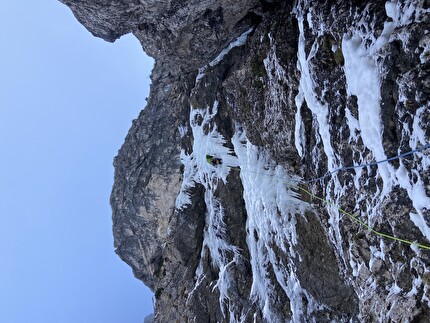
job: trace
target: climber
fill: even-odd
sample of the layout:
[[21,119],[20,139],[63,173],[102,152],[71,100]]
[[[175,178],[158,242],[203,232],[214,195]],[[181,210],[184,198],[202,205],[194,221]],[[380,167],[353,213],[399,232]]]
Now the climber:
[[220,165],[222,164],[222,160],[220,158],[216,158],[216,157],[210,155],[206,155],[206,161],[210,164],[214,166]]

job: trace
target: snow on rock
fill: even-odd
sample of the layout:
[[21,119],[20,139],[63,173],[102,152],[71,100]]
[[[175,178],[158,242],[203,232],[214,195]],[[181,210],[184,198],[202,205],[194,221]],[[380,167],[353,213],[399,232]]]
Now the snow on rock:
[[299,111],[303,103],[303,99],[306,100],[307,105],[317,119],[319,134],[321,138],[326,156],[327,155],[328,171],[332,171],[338,167],[335,154],[331,142],[331,138],[330,129],[328,123],[328,106],[320,101],[314,90],[315,85],[311,73],[309,62],[318,50],[318,44],[315,40],[307,56],[305,52],[305,46],[304,25],[303,27],[304,19],[300,14],[298,17],[299,29],[298,60],[298,68],[301,74],[299,92],[296,98],[296,104]]
[[295,251],[294,247],[297,243],[296,222],[296,217],[301,215],[309,206],[301,201],[294,189],[300,179],[295,176],[288,175],[281,167],[272,161],[264,150],[253,145],[247,140],[245,133],[238,131],[233,138],[234,151],[238,157],[241,173],[241,178],[244,189],[244,198],[248,216],[246,228],[248,233],[247,242],[251,255],[251,262],[253,275],[252,296],[257,298],[263,310],[264,317],[269,321],[277,319],[271,308],[271,303],[274,296],[273,285],[269,278],[269,268],[273,269],[277,281],[289,298],[293,321],[298,321],[305,315],[312,313],[317,307],[311,296],[301,286],[296,274],[296,268],[291,259],[281,260],[276,255],[273,249],[273,245],[295,258]]
[[[181,162],[184,166],[183,180],[180,192],[176,201],[176,208],[181,209],[190,203],[189,190],[197,183],[203,184],[206,189],[216,189],[216,180],[221,180],[225,183],[231,168],[237,166],[237,159],[233,156],[231,151],[224,145],[226,141],[218,131],[215,124],[211,125],[214,127],[207,133],[205,133],[205,127],[209,127],[214,116],[217,114],[218,102],[214,101],[213,107],[201,110],[192,108],[190,115],[190,123],[194,140],[193,145],[193,152],[187,155],[183,149],[181,152]],[[223,161],[222,165],[214,166],[207,162],[206,157],[207,155],[222,159]]]
[[246,42],[248,36],[253,30],[253,28],[250,28],[234,40],[225,48],[219,53],[219,55],[208,64],[203,67],[199,68],[199,72],[196,78],[196,82],[198,82],[205,74],[207,68],[215,66],[220,63],[229,52],[234,48],[239,46],[243,46]]
[[[382,143],[382,129],[380,115],[380,101],[381,97],[380,92],[380,75],[375,60],[377,59],[371,53],[378,47],[382,46],[382,42],[386,42],[387,35],[381,35],[376,42],[373,46],[367,47],[362,37],[353,33],[353,36],[345,35],[342,41],[342,47],[345,64],[344,68],[346,77],[348,94],[357,96],[359,120],[359,127],[364,145],[372,151],[373,158],[377,160],[383,160],[387,158]],[[391,174],[393,170],[388,164],[381,164],[377,166],[384,183],[382,197],[386,196],[392,189],[393,182]],[[381,37],[385,40],[378,42]]]
[[[190,202],[189,190],[197,183],[203,185],[205,189],[204,198],[207,210],[206,219],[207,228],[204,233],[202,255],[203,259],[207,247],[209,251],[213,265],[219,269],[219,277],[217,282],[213,288],[218,288],[220,295],[220,307],[224,314],[224,306],[228,298],[228,289],[231,278],[228,271],[229,267],[239,260],[240,254],[238,248],[227,243],[225,237],[225,230],[223,206],[214,194],[219,180],[225,183],[231,168],[239,165],[236,157],[232,155],[232,151],[223,145],[227,142],[217,130],[216,124],[211,122],[213,118],[217,113],[218,103],[216,100],[211,108],[203,109],[199,109],[191,108],[190,119],[190,123],[194,140],[192,153],[188,156],[183,150],[181,153],[181,161],[184,166],[184,178],[181,189],[176,202],[176,206],[178,209],[186,207]],[[206,158],[207,155],[222,159],[222,164],[215,166],[209,163]],[[203,273],[200,265],[196,273],[197,286],[201,280]]]

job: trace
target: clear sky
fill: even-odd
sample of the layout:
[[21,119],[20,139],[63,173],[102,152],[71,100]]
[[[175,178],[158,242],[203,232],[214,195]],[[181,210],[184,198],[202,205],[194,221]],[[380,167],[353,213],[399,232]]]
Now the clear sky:
[[0,0],[0,278],[0,323],[7,323],[91,323],[124,323],[143,322],[144,317],[152,311],[152,296],[147,288],[132,275],[131,269],[114,254],[109,199],[113,178],[112,161],[124,139],[132,121],[144,106],[149,87],[149,74],[153,63],[143,53],[137,40],[129,35],[112,44],[93,37],[73,16],[68,8],[55,0],[33,1]]

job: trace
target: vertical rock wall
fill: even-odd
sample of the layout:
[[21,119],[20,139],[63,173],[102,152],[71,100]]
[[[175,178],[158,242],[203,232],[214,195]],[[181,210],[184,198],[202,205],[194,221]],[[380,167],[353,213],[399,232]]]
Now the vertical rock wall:
[[[94,35],[111,42],[130,31],[139,39],[145,52],[156,59],[148,104],[133,125],[115,160],[115,180],[111,199],[116,252],[155,293],[155,322],[205,322],[364,321],[425,322],[429,320],[429,251],[419,245],[430,246],[429,210],[430,206],[429,149],[420,150],[430,142],[429,118],[430,76],[430,4],[424,0],[388,1],[217,1],[74,1],[62,0]],[[347,170],[347,166],[366,164],[419,149],[404,158]],[[222,158],[222,165],[214,166],[206,162],[206,154]]]

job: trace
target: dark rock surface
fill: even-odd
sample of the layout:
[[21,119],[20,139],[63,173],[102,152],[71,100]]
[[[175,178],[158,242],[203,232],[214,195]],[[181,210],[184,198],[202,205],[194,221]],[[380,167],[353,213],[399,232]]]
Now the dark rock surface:
[[[309,179],[321,176],[339,167],[368,163],[419,148],[430,142],[430,3],[425,0],[390,2],[376,1],[247,1],[59,0],[71,8],[77,19],[95,36],[111,41],[132,32],[140,41],[145,52],[155,58],[150,96],[146,107],[134,122],[114,162],[115,180],[111,198],[116,253],[132,267],[135,275],[155,292],[154,322],[330,322],[371,322],[375,321],[426,322],[429,318],[430,251],[377,235],[364,225],[391,236],[430,245],[430,212],[429,151],[425,150],[403,159],[334,174],[317,181],[302,182],[301,191],[289,175]],[[223,165],[214,168],[204,161],[207,153],[223,155]]]

